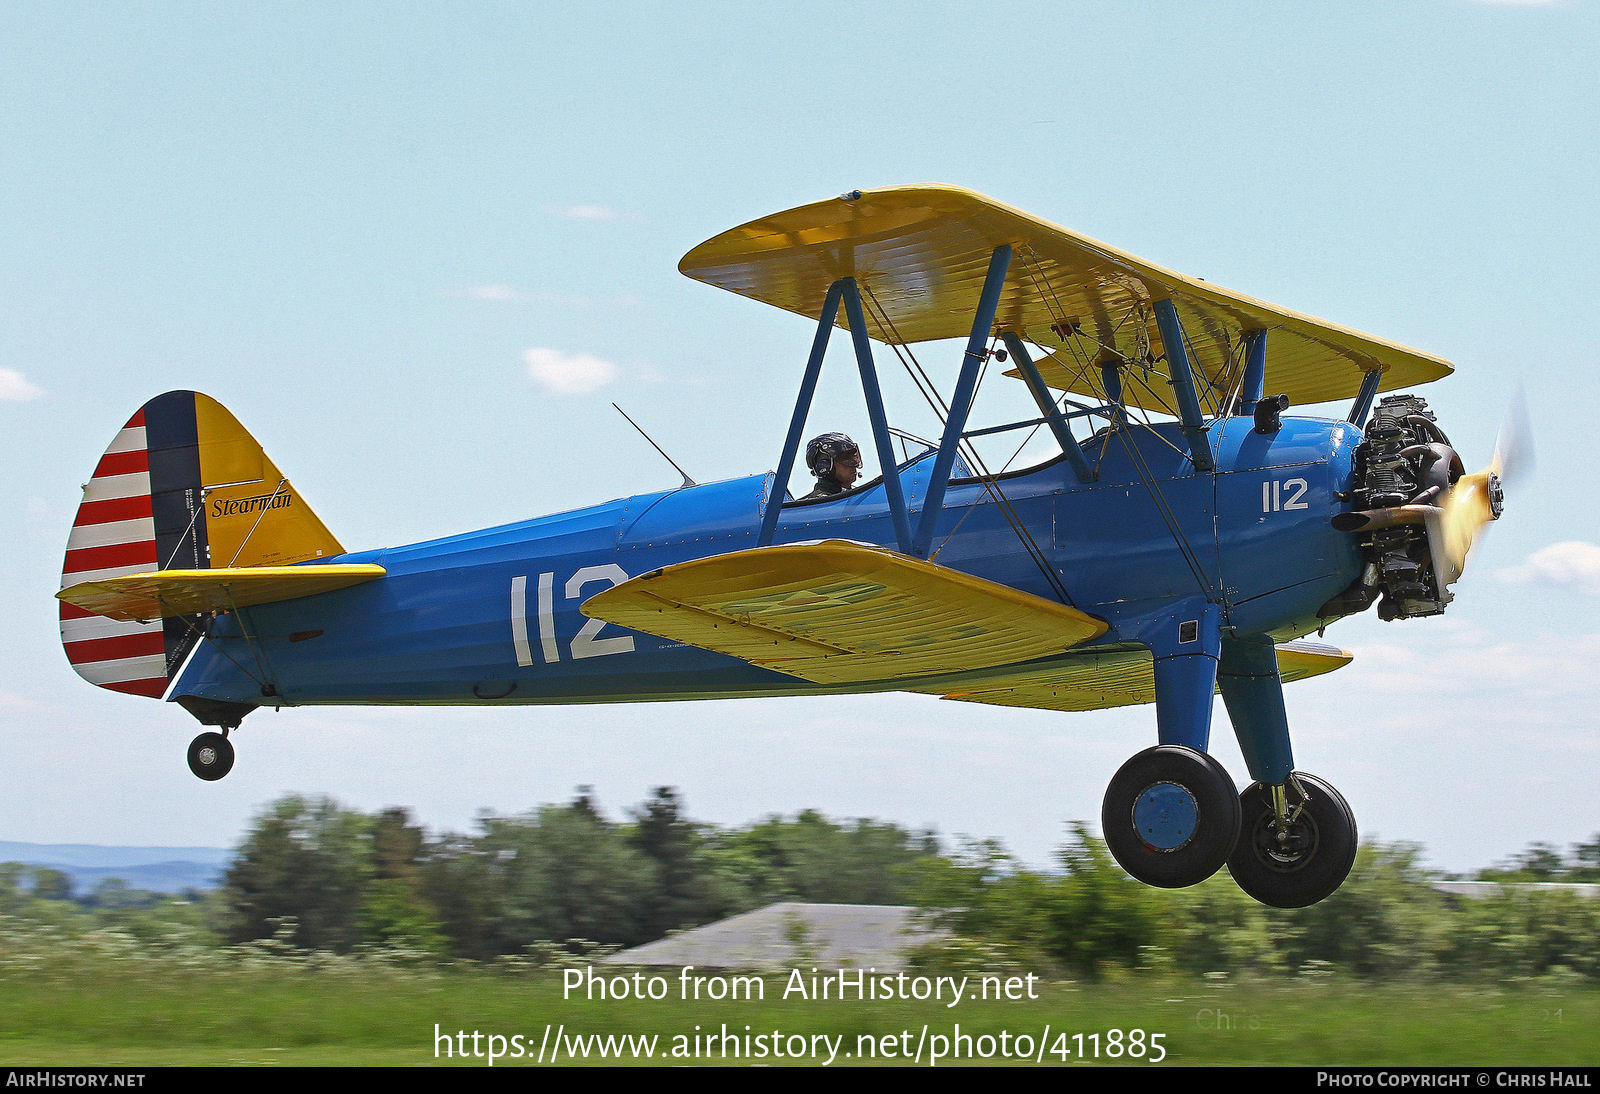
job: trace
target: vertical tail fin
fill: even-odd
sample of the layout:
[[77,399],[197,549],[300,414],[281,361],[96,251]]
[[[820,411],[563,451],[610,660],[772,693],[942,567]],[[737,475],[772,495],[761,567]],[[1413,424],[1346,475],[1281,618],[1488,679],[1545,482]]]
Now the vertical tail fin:
[[[68,544],[61,586],[158,570],[281,565],[344,553],[343,549],[235,417],[212,398],[192,391],[173,391],[148,401],[117,434],[86,486]],[[83,679],[111,690],[160,698],[200,635],[201,616],[126,622],[96,615],[63,601],[60,608],[62,641],[69,661]]]

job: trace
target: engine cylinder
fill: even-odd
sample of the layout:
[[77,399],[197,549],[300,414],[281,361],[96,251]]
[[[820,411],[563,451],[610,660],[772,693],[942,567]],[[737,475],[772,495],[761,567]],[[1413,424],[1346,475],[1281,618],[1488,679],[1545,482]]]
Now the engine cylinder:
[[1422,398],[1407,394],[1385,397],[1374,413],[1362,443],[1355,451],[1355,480],[1351,495],[1356,512],[1335,517],[1335,527],[1359,536],[1358,544],[1367,563],[1357,583],[1326,604],[1323,614],[1330,616],[1360,611],[1377,601],[1379,616],[1385,620],[1442,614],[1450,599],[1434,571],[1426,522],[1419,515],[1437,501],[1462,474],[1462,463]]

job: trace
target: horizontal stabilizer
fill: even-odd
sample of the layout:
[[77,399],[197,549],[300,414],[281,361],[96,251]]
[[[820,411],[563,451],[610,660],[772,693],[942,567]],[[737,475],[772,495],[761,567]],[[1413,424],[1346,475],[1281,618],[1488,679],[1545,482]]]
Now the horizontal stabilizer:
[[1054,655],[1106,632],[1104,622],[1064,605],[941,566],[868,545],[832,540],[753,549],[687,562],[629,580],[589,599],[581,607],[583,613],[624,627],[724,653],[816,683],[848,684],[964,671]]
[[325,565],[186,570],[163,570],[79,583],[57,594],[58,598],[93,614],[123,621],[144,621],[234,609],[289,600],[344,588],[385,576],[385,568],[374,564],[329,564]]
[[[943,698],[996,705],[1066,711],[1083,711],[1155,702],[1155,689],[1151,653],[1142,648],[1087,652],[1050,667],[1024,673],[997,673],[993,678],[960,688],[916,689],[941,694]],[[1351,662],[1353,655],[1341,648],[1293,640],[1276,646],[1281,680],[1287,683],[1330,672]]]

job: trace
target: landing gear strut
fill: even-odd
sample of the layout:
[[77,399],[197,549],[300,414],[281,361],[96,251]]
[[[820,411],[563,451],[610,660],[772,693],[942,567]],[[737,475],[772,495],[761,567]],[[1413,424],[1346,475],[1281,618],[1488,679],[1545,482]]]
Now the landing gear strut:
[[1316,903],[1338,890],[1353,865],[1359,840],[1351,808],[1332,786],[1313,776],[1293,772],[1285,784],[1254,783],[1240,796],[1243,818],[1239,839],[1228,862],[1230,873],[1243,891],[1266,905],[1295,909]]
[[1264,904],[1283,908],[1306,907],[1337,891],[1354,863],[1358,835],[1351,810],[1341,795],[1324,781],[1295,771],[1275,649],[1269,637],[1262,635],[1224,641],[1218,682],[1254,783],[1241,795],[1242,823],[1239,839],[1229,858],[1229,870],[1242,890]]
[[1162,888],[1178,888],[1193,885],[1212,875],[1227,861],[1238,839],[1241,825],[1240,802],[1232,779],[1220,763],[1206,753],[1184,745],[1165,744],[1149,748],[1128,760],[1112,779],[1103,802],[1102,826],[1108,848],[1121,866],[1138,881]]
[[222,733],[206,732],[199,735],[190,744],[187,757],[190,770],[202,780],[211,781],[219,780],[228,774],[233,765],[235,757],[234,749],[226,735],[232,727],[224,726]]

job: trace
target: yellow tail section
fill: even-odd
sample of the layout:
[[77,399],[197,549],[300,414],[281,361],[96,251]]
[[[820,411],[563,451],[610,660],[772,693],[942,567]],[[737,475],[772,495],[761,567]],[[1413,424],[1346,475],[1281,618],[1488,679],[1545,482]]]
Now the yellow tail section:
[[249,433],[227,409],[210,397],[195,393],[194,402],[199,469],[205,504],[204,520],[211,568],[277,566],[345,553],[343,547],[301,497]]

